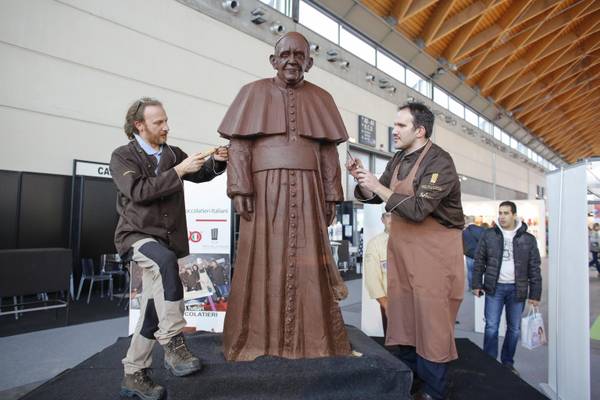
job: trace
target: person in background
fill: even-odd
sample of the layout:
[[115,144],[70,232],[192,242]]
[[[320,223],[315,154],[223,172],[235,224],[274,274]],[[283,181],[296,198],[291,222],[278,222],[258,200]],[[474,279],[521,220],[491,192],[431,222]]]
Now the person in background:
[[594,223],[591,230],[589,232],[589,246],[592,257],[592,259],[589,264],[590,267],[595,266],[600,277],[600,262],[599,258],[600,246],[600,223]]
[[369,294],[370,298],[375,299],[380,305],[384,334],[387,332],[387,317],[386,315],[388,302],[387,293],[387,247],[392,216],[390,212],[386,212],[381,214],[381,220],[384,226],[384,231],[370,240],[367,244],[364,259],[364,267],[365,285]]
[[228,297],[229,293],[229,284],[227,275],[224,266],[218,263],[214,260],[211,260],[208,264],[207,272],[218,293],[220,299],[224,300]]
[[485,316],[484,351],[495,359],[498,355],[498,333],[502,310],[506,310],[507,329],[502,348],[501,363],[518,375],[514,365],[514,356],[520,335],[522,313],[527,299],[530,304],[535,307],[539,306],[542,290],[542,280],[540,268],[540,256],[535,237],[527,231],[527,225],[517,217],[517,208],[514,202],[504,201],[499,206],[497,226],[486,230],[483,234],[475,254],[472,286],[473,294],[478,297],[485,295]]
[[463,231],[463,248],[466,261],[467,271],[467,288],[470,288],[472,279],[474,258],[476,249],[484,229],[474,223],[475,219],[473,216],[465,216],[465,223],[466,226]]

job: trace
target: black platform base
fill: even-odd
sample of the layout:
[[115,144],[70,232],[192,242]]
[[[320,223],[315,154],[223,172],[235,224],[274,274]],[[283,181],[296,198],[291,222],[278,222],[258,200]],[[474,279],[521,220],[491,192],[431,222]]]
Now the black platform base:
[[[348,327],[348,333],[355,350],[362,353],[363,357],[342,357],[296,360],[290,360],[274,357],[262,357],[252,362],[227,363],[222,356],[221,334],[199,333],[186,337],[191,350],[202,358],[205,365],[203,371],[193,376],[178,378],[169,375],[162,365],[163,349],[157,345],[153,355],[153,379],[167,388],[169,400],[206,399],[338,399],[342,400],[357,399],[390,399],[401,400],[408,399],[413,376],[409,368],[356,328]],[[129,338],[122,338],[112,345],[72,369],[68,370],[26,395],[22,399],[57,399],[64,400],[75,399],[96,400],[117,399],[123,372],[121,363],[129,344]]]

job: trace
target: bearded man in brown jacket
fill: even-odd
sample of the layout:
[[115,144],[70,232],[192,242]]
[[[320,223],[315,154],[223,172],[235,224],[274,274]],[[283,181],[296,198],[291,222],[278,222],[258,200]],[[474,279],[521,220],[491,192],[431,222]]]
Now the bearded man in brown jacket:
[[146,372],[152,362],[151,354],[156,340],[165,348],[164,366],[176,376],[187,376],[201,369],[201,361],[188,350],[182,332],[185,325],[184,315],[183,287],[179,274],[178,259],[189,255],[183,188],[183,179],[198,183],[208,181],[225,170],[228,153],[226,148],[220,148],[207,160],[201,153],[188,157],[180,148],[166,144],[169,129],[166,113],[160,101],[145,97],[131,105],[126,115],[125,130],[129,143],[116,149],[111,156],[110,167],[113,180],[117,188],[117,211],[120,217],[115,234],[115,245],[123,259],[132,260],[142,269],[142,293],[140,318],[133,335],[127,355],[123,361],[125,375],[121,387],[121,395],[130,397],[137,396],[144,400],[157,400],[163,398],[166,392],[163,387],[153,382]]

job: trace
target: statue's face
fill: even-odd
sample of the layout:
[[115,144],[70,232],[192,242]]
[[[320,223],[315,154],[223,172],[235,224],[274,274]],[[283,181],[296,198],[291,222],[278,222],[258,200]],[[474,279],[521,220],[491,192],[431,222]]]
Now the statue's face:
[[270,62],[274,69],[277,70],[277,76],[283,81],[291,85],[298,83],[303,79],[304,72],[308,72],[313,63],[307,41],[299,34],[295,33],[291,33],[282,38],[277,45],[275,49],[275,54],[270,56]]

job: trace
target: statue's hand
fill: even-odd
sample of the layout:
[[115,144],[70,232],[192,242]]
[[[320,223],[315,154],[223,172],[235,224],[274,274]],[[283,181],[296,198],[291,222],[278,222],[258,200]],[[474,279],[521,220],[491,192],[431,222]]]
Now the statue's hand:
[[334,219],[336,215],[336,203],[334,202],[328,202],[330,201],[326,202],[326,213],[325,217],[326,217],[327,226],[329,226],[332,224]]
[[344,300],[348,295],[348,289],[344,282],[342,280],[341,282],[335,285],[333,285],[333,290],[335,299],[338,301]]
[[235,209],[240,216],[249,222],[251,219],[251,215],[249,215],[253,213],[253,196],[235,195],[233,199]]

